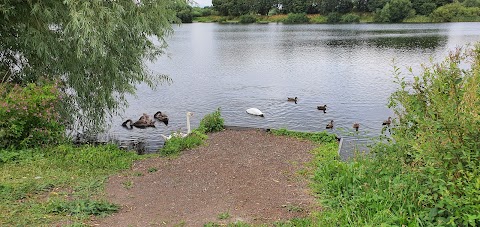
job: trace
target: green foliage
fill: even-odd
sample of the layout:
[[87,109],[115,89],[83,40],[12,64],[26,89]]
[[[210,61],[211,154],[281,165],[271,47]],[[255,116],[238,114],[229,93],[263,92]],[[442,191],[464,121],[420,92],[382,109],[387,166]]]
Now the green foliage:
[[88,200],[76,200],[72,201],[58,200],[54,200],[49,203],[47,207],[48,212],[51,213],[71,215],[87,216],[91,215],[100,216],[105,216],[114,213],[118,211],[120,207],[117,205],[110,203],[106,201],[96,201],[86,199]]
[[24,148],[38,146],[54,145],[63,141],[65,132],[64,123],[59,118],[59,109],[61,109],[59,103],[61,100],[60,92],[56,84],[50,84],[39,86],[33,84],[29,84],[24,87],[8,83],[0,83],[0,119],[3,119],[0,123],[0,149],[9,147],[18,148]]
[[480,43],[475,48],[466,50],[458,49],[450,54],[446,60],[425,69],[421,75],[415,76],[413,82],[408,83],[401,75],[398,69],[395,70],[397,82],[400,87],[391,97],[390,105],[399,117],[399,121],[394,131],[393,137],[400,148],[394,152],[405,160],[405,164],[413,166],[426,189],[422,192],[418,202],[424,209],[421,216],[422,220],[435,225],[448,222],[453,225],[472,225],[480,223],[480,139],[480,114]]
[[375,20],[377,22],[391,22],[396,23],[401,22],[406,18],[413,15],[415,13],[412,9],[412,3],[408,0],[392,0],[386,4],[382,9],[377,11],[376,14],[377,14]]
[[459,3],[452,3],[438,8],[433,11],[431,15],[433,22],[451,22],[472,21],[480,21],[480,7],[466,7]]
[[274,223],[274,226],[277,227],[308,227],[315,226],[311,218],[293,218],[293,219],[288,221],[282,222],[278,222]]
[[340,13],[336,12],[332,12],[327,15],[327,22],[330,23],[339,23],[341,21],[342,17],[342,15]]
[[461,3],[466,7],[480,7],[480,0],[466,0]]
[[230,218],[231,216],[228,212],[224,212],[219,214],[218,215],[218,219],[223,220]]
[[[102,189],[107,176],[119,170],[130,168],[131,164],[140,157],[136,153],[123,151],[112,145],[94,147],[90,146],[75,147],[67,145],[53,147],[18,150],[0,150],[0,156],[4,162],[0,164],[0,221],[2,225],[13,226],[48,226],[63,220],[75,220],[88,218],[87,214],[100,214],[108,211],[112,205],[101,202],[89,201],[92,196],[98,196]],[[65,211],[59,213],[51,214],[55,206],[58,211]],[[10,158],[4,159],[6,153]],[[74,212],[80,215],[71,216]]]
[[309,23],[309,19],[306,14],[307,13],[289,13],[287,17],[283,22],[283,23],[288,24],[294,24]]
[[205,133],[216,132],[220,131],[224,129],[224,120],[221,116],[220,108],[217,109],[217,110],[212,113],[206,115],[200,122],[199,130],[200,130]]
[[179,154],[182,151],[187,149],[191,149],[199,146],[203,144],[204,141],[207,137],[204,133],[198,130],[193,130],[192,133],[185,137],[175,137],[175,136],[168,140],[166,142],[163,148],[160,149],[160,154],[164,156],[175,155]]
[[480,45],[472,49],[453,51],[444,62],[425,68],[423,73],[408,82],[396,67],[395,75],[399,88],[391,97],[390,105],[398,117],[392,130],[392,143],[388,144],[379,143],[372,148],[373,156],[358,156],[352,162],[342,162],[338,160],[336,143],[325,144],[315,150],[315,159],[316,167],[313,188],[319,195],[325,208],[318,216],[320,226],[473,226],[480,224],[480,140],[480,133],[478,129],[480,125]]
[[153,87],[156,82],[168,80],[167,76],[155,75],[145,67],[145,60],[153,60],[161,54],[166,46],[165,37],[173,32],[170,24],[179,20],[174,13],[178,5],[187,5],[187,0],[115,1],[67,1],[46,0],[44,1],[3,1],[0,7],[2,21],[0,25],[0,83],[9,82],[23,85],[37,81],[43,77],[55,81],[61,81],[64,94],[62,101],[68,109],[67,113],[73,116],[77,120],[70,123],[77,123],[84,129],[102,129],[107,115],[114,114],[121,107],[125,105],[125,94],[134,93],[136,84],[144,82]]
[[338,145],[333,142],[320,147],[315,150],[316,168],[313,187],[314,191],[320,195],[322,205],[327,209],[320,213],[319,220],[320,226],[399,226],[411,224],[415,225],[418,209],[416,201],[419,195],[424,189],[422,183],[417,180],[414,175],[408,173],[409,169],[401,164],[398,159],[387,156],[369,157],[358,156],[353,162],[344,162],[340,161],[337,153]]
[[359,23],[360,21],[360,16],[356,14],[352,13],[348,13],[350,14],[346,14],[341,17],[341,22],[344,23]]
[[336,142],[337,140],[335,135],[328,133],[324,131],[320,132],[304,132],[292,131],[285,129],[281,129],[275,130],[276,129],[270,131],[275,135],[296,137],[294,138],[296,138],[309,140],[313,142],[320,143],[327,143]]
[[256,17],[255,17],[252,15],[243,15],[239,17],[239,23],[246,24],[251,23],[255,23],[257,21]]
[[179,18],[182,23],[192,23],[193,21],[193,9],[192,7],[187,5],[188,6],[184,6],[178,9],[176,14],[178,18]]

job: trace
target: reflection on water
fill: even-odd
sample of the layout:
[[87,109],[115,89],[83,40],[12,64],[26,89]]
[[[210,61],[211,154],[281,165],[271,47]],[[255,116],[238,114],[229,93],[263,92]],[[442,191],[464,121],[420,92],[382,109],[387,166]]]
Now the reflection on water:
[[[175,27],[175,34],[169,41],[168,56],[161,57],[157,61],[146,63],[150,69],[159,74],[168,74],[173,81],[172,85],[159,87],[155,92],[142,84],[138,86],[137,97],[128,97],[130,105],[124,113],[111,119],[112,127],[108,133],[120,141],[143,141],[147,152],[156,151],[164,142],[159,134],[168,134],[174,131],[186,131],[186,111],[195,112],[191,122],[193,128],[197,127],[202,117],[220,106],[226,125],[265,128],[285,128],[304,131],[322,131],[330,120],[335,120],[335,128],[329,131],[345,137],[373,137],[379,135],[382,128],[381,123],[393,114],[386,106],[389,96],[395,89],[391,72],[393,58],[399,67],[413,66],[414,72],[419,73],[421,63],[428,63],[430,58],[443,59],[449,49],[480,40],[480,23],[418,24],[380,24],[330,25],[285,25],[279,24],[257,25],[230,25],[194,23]],[[120,126],[124,119],[137,119],[145,112],[151,115],[160,110],[169,115],[170,121],[168,126],[158,123],[156,128],[126,130]],[[264,118],[248,115],[245,110],[254,106],[266,114]],[[360,122],[359,134],[353,134],[353,122]],[[315,108],[319,105],[329,105],[325,114]],[[287,97],[299,97],[297,104],[287,101]]]

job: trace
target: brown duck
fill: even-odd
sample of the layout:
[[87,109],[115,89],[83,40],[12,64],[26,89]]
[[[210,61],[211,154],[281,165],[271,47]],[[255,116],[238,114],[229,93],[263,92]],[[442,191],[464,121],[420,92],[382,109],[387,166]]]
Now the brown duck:
[[326,125],[326,129],[332,129],[334,127],[333,122],[334,122],[332,119],[330,123]]
[[353,126],[353,127],[357,132],[359,130],[360,124],[358,123],[354,123]]
[[387,117],[389,118],[381,124],[384,125],[390,126],[391,122],[391,117]]

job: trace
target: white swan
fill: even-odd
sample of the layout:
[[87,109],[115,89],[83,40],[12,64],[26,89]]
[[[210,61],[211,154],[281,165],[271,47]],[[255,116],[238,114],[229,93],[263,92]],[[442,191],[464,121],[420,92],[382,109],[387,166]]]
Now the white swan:
[[246,110],[247,113],[253,115],[264,117],[264,115],[259,109],[255,108],[250,108]]
[[194,116],[192,112],[188,112],[186,113],[187,121],[187,133],[178,132],[174,132],[172,133],[168,136],[166,136],[162,134],[160,134],[164,139],[165,141],[169,140],[174,137],[183,138],[187,136],[191,133],[190,121],[190,117]]

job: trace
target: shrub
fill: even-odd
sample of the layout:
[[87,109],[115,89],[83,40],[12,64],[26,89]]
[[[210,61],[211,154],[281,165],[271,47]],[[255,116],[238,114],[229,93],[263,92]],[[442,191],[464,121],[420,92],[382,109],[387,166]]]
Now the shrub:
[[381,10],[377,10],[375,20],[377,22],[389,22],[396,23],[401,22],[406,18],[414,14],[414,12],[412,9],[412,3],[408,0],[392,0],[386,4]]
[[338,226],[477,226],[480,222],[480,152],[480,130],[480,43],[474,49],[454,52],[443,62],[424,68],[423,73],[408,81],[402,77],[398,68],[394,69],[396,81],[400,87],[392,94],[389,105],[394,111],[399,120],[394,120],[391,143],[379,143],[371,149],[374,155],[366,157],[358,156],[351,162],[342,162],[338,160],[337,147],[335,143],[327,143],[315,150],[315,170],[313,190],[320,195],[324,209],[319,216],[319,226],[327,225]]
[[453,4],[448,4],[438,8],[432,12],[431,17],[434,22],[444,22],[475,21],[480,20],[480,8],[476,7],[472,7],[468,8],[459,3],[451,3]]
[[360,21],[360,16],[356,14],[350,13],[348,14],[346,14],[341,17],[341,22],[346,23],[359,23]]
[[480,173],[480,130],[480,43],[475,48],[468,50],[458,50],[451,53],[447,59],[443,62],[424,69],[422,74],[413,78],[413,82],[407,82],[396,69],[396,81],[400,87],[391,97],[390,105],[394,110],[399,119],[394,130],[393,138],[396,142],[397,148],[393,154],[398,155],[405,164],[413,167],[422,183],[427,189],[421,192],[418,198],[419,216],[423,221],[437,225],[445,225],[462,226],[480,224],[480,183],[479,179]]
[[256,17],[255,17],[251,15],[242,15],[241,17],[240,15],[239,22],[240,23],[246,24],[251,23],[255,23],[257,21]]
[[29,84],[24,87],[14,84],[4,83],[0,85],[0,119],[3,119],[0,123],[0,148],[15,147],[13,148],[40,146],[57,144],[64,139],[65,128],[63,122],[60,121],[59,108],[60,93],[58,87],[54,84],[50,84],[39,86],[33,84]]
[[336,12],[332,12],[327,15],[327,22],[330,23],[339,23],[341,21],[342,15],[340,13]]
[[200,122],[199,130],[200,130],[205,133],[213,132],[217,132],[223,130],[224,128],[224,120],[221,116],[220,108],[218,108],[215,112],[206,115]]
[[284,19],[283,23],[290,24],[294,24],[307,23],[309,22],[309,18],[307,17],[306,13],[289,13],[287,17],[287,18]]

